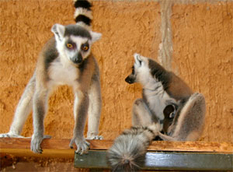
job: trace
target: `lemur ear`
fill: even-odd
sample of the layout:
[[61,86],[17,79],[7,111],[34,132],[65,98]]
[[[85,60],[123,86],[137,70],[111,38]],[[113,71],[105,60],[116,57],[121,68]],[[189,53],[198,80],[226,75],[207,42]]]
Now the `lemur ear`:
[[140,65],[141,65],[142,59],[140,54],[135,53],[134,56],[135,62]]
[[99,40],[102,36],[102,34],[100,33],[90,31],[90,33],[92,37],[92,42],[95,42]]
[[54,34],[57,39],[61,41],[64,36],[65,30],[65,26],[58,24],[54,24],[52,28],[51,29],[51,30]]

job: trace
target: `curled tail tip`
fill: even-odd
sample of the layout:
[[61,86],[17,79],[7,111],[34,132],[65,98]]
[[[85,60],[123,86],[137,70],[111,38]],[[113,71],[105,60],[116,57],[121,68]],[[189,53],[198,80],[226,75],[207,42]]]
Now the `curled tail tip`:
[[111,168],[112,166],[112,171],[120,171],[118,172],[123,171],[130,171],[128,172],[132,171],[136,171],[140,170],[140,168],[134,161],[127,159],[122,159],[122,161],[117,163],[118,164],[110,164]]
[[146,148],[141,142],[137,143],[136,140],[139,140],[136,138],[132,141],[131,137],[125,137],[125,135],[122,135],[117,139],[113,145],[108,151],[107,156],[108,162],[111,167],[113,171],[136,171],[140,169],[140,168],[144,163],[146,151],[145,152]]
[[74,14],[74,19],[77,25],[78,24],[79,24],[85,27],[89,28],[91,27],[92,17],[92,9],[91,11],[92,4],[87,0],[74,0],[75,13]]
[[130,164],[130,160],[128,159],[124,159],[123,162],[123,164]]

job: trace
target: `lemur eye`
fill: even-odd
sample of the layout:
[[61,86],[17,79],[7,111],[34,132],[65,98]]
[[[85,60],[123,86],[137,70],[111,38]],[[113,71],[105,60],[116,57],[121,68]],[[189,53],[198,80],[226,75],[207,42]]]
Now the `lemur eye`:
[[75,47],[70,43],[67,43],[66,46],[67,48],[72,49]]
[[89,46],[87,44],[83,44],[81,47],[82,50],[86,52],[87,50],[88,52]]

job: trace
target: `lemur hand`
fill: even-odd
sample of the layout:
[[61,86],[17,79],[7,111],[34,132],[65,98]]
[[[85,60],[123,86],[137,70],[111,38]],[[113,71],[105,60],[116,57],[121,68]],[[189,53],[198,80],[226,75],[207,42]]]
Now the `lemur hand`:
[[103,137],[101,136],[99,136],[95,134],[91,133],[92,134],[87,134],[87,138],[85,139],[90,140],[103,140]]
[[51,138],[51,136],[45,135],[44,136],[42,135],[43,136],[35,135],[33,134],[31,141],[31,150],[35,153],[43,154],[42,153],[43,151],[41,147],[41,142],[42,144],[43,139],[50,138]]
[[73,145],[74,141],[77,147],[77,150],[74,152],[81,154],[79,155],[86,154],[88,153],[88,148],[89,150],[90,143],[89,143],[84,139],[86,138],[83,138],[73,137],[71,141],[69,146],[73,149]]

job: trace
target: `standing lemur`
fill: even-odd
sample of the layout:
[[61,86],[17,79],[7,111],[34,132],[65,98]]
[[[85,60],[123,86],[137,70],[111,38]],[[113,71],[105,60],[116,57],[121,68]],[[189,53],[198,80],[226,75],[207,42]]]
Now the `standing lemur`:
[[[163,67],[153,60],[142,56],[136,53],[134,56],[135,61],[132,72],[126,79],[126,82],[131,84],[137,82],[143,86],[142,98],[135,101],[133,105],[132,116],[133,120],[132,123],[133,127],[125,132],[116,139],[113,145],[108,152],[108,160],[114,171],[133,171],[141,166],[142,159],[145,158],[146,149],[149,143],[155,138],[151,136],[159,136],[162,140],[177,141],[193,141],[198,140],[203,130],[205,115],[205,99],[203,95],[199,93],[193,93],[186,83],[172,72],[167,71]],[[130,141],[136,139],[139,141],[132,144]],[[163,130],[165,134],[161,134],[160,130]],[[141,132],[135,132],[135,127],[139,129],[136,130]],[[148,137],[148,133],[152,133],[150,137]],[[137,148],[143,145],[143,148]]]
[[98,65],[91,51],[91,47],[93,43],[101,38],[101,34],[91,31],[90,27],[91,27],[92,16],[91,5],[87,0],[74,0],[75,14],[75,18],[76,24],[64,26],[59,24],[54,24],[51,30],[54,35],[46,44],[40,53],[35,72],[28,84],[19,102],[15,112],[14,119],[9,132],[5,134],[1,134],[1,137],[23,137],[19,135],[27,118],[33,108],[33,122],[34,132],[31,141],[31,150],[36,153],[43,153],[40,145],[43,139],[48,136],[44,136],[44,126],[43,122],[47,111],[49,95],[55,86],[62,85],[68,85],[73,87],[74,94],[75,98],[74,103],[74,112],[75,124],[73,132],[73,137],[70,143],[70,148],[74,143],[78,146],[76,152],[81,154],[87,152],[89,143],[85,139],[83,134],[87,115],[88,113],[88,128],[87,139],[99,139],[98,132],[101,109],[101,103],[100,80]]

